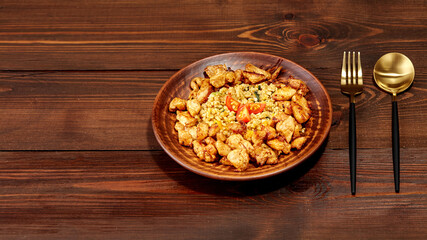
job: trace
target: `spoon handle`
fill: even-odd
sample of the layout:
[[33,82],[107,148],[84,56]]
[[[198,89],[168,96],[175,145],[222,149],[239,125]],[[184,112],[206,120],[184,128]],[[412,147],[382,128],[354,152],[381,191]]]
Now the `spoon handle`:
[[393,100],[392,103],[392,140],[393,162],[394,179],[395,185],[395,192],[399,194],[400,186],[400,150],[399,131],[398,112],[397,101]]
[[355,103],[351,102],[350,104],[349,121],[349,149],[350,167],[351,187],[351,194],[355,196],[356,190],[356,131],[355,110]]

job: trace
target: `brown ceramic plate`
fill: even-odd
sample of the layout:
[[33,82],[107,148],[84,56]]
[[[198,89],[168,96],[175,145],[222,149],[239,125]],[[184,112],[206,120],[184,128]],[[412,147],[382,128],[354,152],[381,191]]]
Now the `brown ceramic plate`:
[[[285,172],[302,162],[312,155],[322,144],[325,140],[330,130],[332,119],[332,107],[329,95],[319,80],[308,71],[299,65],[293,62],[283,58],[266,54],[250,52],[237,52],[217,55],[197,61],[182,69],[172,76],[162,87],[155,100],[152,113],[152,124],[155,135],[158,141],[168,155],[185,168],[195,173],[211,178],[223,180],[233,180],[238,181],[259,179]],[[221,165],[217,163],[207,163],[199,160],[191,148],[185,147],[178,143],[177,133],[174,129],[177,114],[168,112],[168,107],[171,100],[175,97],[187,99],[190,92],[190,81],[195,77],[203,77],[204,68],[209,65],[224,64],[232,69],[243,69],[247,63],[251,63],[257,66],[262,66],[266,67],[271,66],[278,62],[281,59],[281,65],[285,71],[282,76],[291,75],[304,81],[310,89],[307,99],[311,104],[313,113],[311,118],[306,124],[306,131],[309,138],[304,147],[298,151],[293,151],[287,156],[286,160],[275,165],[267,165],[260,167],[256,167],[252,166],[244,172],[238,172],[232,167]]]

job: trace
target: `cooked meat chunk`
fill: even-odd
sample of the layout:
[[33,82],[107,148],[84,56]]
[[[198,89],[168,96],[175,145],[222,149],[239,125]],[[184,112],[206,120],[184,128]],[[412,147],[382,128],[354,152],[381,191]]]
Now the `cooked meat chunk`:
[[291,103],[293,114],[298,123],[303,123],[307,121],[310,117],[311,112],[310,109],[304,108],[298,104],[294,102]]
[[303,96],[307,96],[306,95],[309,91],[309,89],[305,83],[301,81],[301,84],[297,92],[299,94]]
[[226,128],[230,131],[237,134],[243,134],[246,130],[246,126],[244,124],[238,123],[230,123],[226,125]]
[[185,126],[181,123],[178,121],[177,121],[174,128],[175,128],[176,131],[184,130],[185,128]]
[[179,132],[178,130],[178,140],[181,145],[187,146],[191,146],[192,141],[193,141],[192,137],[189,132],[188,132],[184,130],[180,130]]
[[255,145],[253,146],[257,145],[261,145],[267,137],[267,132],[263,130],[255,130],[251,138],[252,142]]
[[209,126],[208,124],[204,122],[200,122],[197,126],[197,140],[201,141],[207,137],[208,136]]
[[243,135],[238,134],[235,134],[231,135],[231,136],[227,138],[226,143],[228,145],[233,149],[241,148],[240,147],[240,142],[246,140],[241,136]]
[[248,141],[244,139],[242,135],[238,134],[232,134],[226,141],[227,145],[228,145],[233,149],[244,148],[248,150],[249,151],[251,151],[253,148],[252,144]]
[[257,67],[252,64],[246,64],[244,74],[246,78],[245,72],[248,73],[254,73],[258,75],[262,76],[262,79],[255,82],[250,79],[249,80],[253,83],[257,83],[261,81],[266,80],[271,78],[271,74],[268,72],[262,69]]
[[296,123],[295,119],[291,116],[290,116],[284,121],[280,121],[277,123],[276,128],[277,132],[284,137],[288,143],[291,141],[293,133],[294,133]]
[[191,116],[195,117],[199,113],[201,109],[201,105],[200,104],[196,99],[191,99],[193,100],[188,100],[186,105],[187,107],[187,109]]
[[197,91],[201,88],[200,87],[197,83],[197,82],[196,78],[193,78],[190,83],[190,88],[193,90]]
[[199,91],[199,89],[195,90],[197,89],[193,90],[190,92],[188,99],[190,100],[193,99],[197,99],[197,95]]
[[278,163],[278,158],[276,153],[270,148],[266,145],[266,147],[265,151],[262,156],[266,157],[267,159],[265,163],[269,165],[273,165]]
[[298,90],[303,82],[301,80],[290,77],[288,80],[288,85],[293,88],[297,90]]
[[228,71],[225,75],[225,79],[227,83],[232,83],[234,82],[236,77],[235,72],[231,71]]
[[250,158],[248,152],[245,150],[247,149],[237,149],[230,151],[230,152],[227,156],[227,158],[234,167],[239,171],[243,171],[247,169],[249,165],[249,162]]
[[192,79],[190,83],[190,86],[192,90],[198,91],[200,88],[202,82],[206,80],[204,79],[206,78],[196,77]]
[[255,84],[262,81],[266,80],[266,76],[258,73],[253,72],[243,71],[243,76],[252,83]]
[[274,78],[273,84],[277,85],[275,86],[280,86],[284,84],[287,84],[288,83],[288,79],[287,78],[278,76],[275,80]]
[[279,139],[271,139],[273,140],[269,140],[267,141],[268,147],[269,145],[272,149],[280,151],[285,147],[285,145],[284,141],[280,141]]
[[263,145],[256,146],[254,152],[255,152],[254,156],[258,165],[261,166],[265,164],[276,164],[278,160],[277,158],[277,154],[269,147],[265,144],[261,144]]
[[191,127],[197,124],[197,119],[193,118],[187,111],[177,111],[177,117],[176,117],[179,122],[185,126],[183,127]]
[[225,156],[221,158],[219,162],[220,164],[228,166],[233,166],[233,164],[228,160],[226,156]]
[[264,165],[267,160],[266,154],[264,154],[265,149],[260,145],[254,147],[254,155],[257,165],[261,166]]
[[286,154],[290,153],[291,145],[285,141],[280,141],[282,140],[275,138],[277,139],[274,139],[267,141],[268,146],[275,150],[281,151]]
[[245,71],[258,73],[259,74],[266,76],[266,78],[270,78],[271,76],[271,74],[269,72],[255,66],[255,65],[249,63],[245,65]]
[[297,92],[296,90],[288,86],[284,86],[286,87],[279,88],[272,96],[273,99],[277,101],[286,101],[291,99],[293,95]]
[[305,96],[309,91],[308,87],[307,86],[303,81],[299,79],[289,78],[288,81],[288,85],[293,88],[297,90],[297,93],[303,96]]
[[278,66],[280,67],[277,67],[273,73],[272,72],[270,80],[274,81],[278,76],[280,73],[282,69],[282,66]]
[[291,144],[285,142],[285,146],[283,150],[281,151],[285,154],[289,154],[291,150]]
[[282,108],[284,113],[290,115],[293,113],[292,110],[291,105],[291,101],[276,101],[276,104]]
[[243,74],[243,70],[239,69],[235,71],[234,70],[234,74],[235,76],[233,84],[235,85],[243,83],[242,82]]
[[173,98],[169,105],[169,110],[170,112],[174,112],[178,110],[182,110],[180,111],[186,110],[186,100],[180,98],[174,97],[176,98]]
[[297,138],[301,136],[302,126],[300,123],[297,123],[295,126],[294,132],[293,135],[293,139]]
[[199,86],[200,86],[203,84],[201,83],[208,80],[205,78],[200,77],[196,77],[193,79],[195,83]]
[[203,159],[207,162],[215,162],[217,159],[217,150],[213,144],[207,144],[205,148],[205,159]]
[[297,137],[299,138],[294,139],[291,144],[291,147],[300,150],[307,140],[307,137]]
[[205,138],[202,142],[206,144],[210,144],[215,145],[216,142],[214,138],[210,137],[206,137],[208,138]]
[[214,65],[206,67],[205,70],[206,74],[208,75],[210,80],[209,79],[210,84],[216,88],[219,88],[223,86],[226,82],[227,68],[225,64],[221,64],[223,65]]
[[216,140],[215,147],[216,147],[219,154],[219,155],[223,156],[227,156],[231,150],[231,149],[228,145],[223,142],[219,140],[217,142]]
[[210,78],[214,77],[215,76],[225,74],[227,72],[227,68],[225,64],[222,64],[218,65],[211,65],[206,67],[205,70],[206,75]]
[[266,139],[269,140],[276,138],[277,135],[276,130],[276,129],[270,126],[262,126],[262,128],[261,129],[266,132]]
[[212,137],[216,136],[216,135],[220,130],[219,126],[217,125],[219,124],[213,124],[213,125],[209,127],[208,136]]
[[290,115],[287,114],[283,112],[281,112],[277,113],[277,114],[273,116],[273,121],[276,121],[276,123],[280,121],[283,121],[287,119]]
[[252,145],[249,141],[244,139],[242,135],[238,134],[233,134],[226,140],[226,144],[230,146],[233,149],[246,149],[248,154],[250,154],[252,157],[254,153],[254,149]]
[[192,143],[194,151],[199,158],[199,159],[203,160],[207,162],[213,162],[217,160],[217,151],[214,145],[210,144],[205,145],[199,141],[193,141]]
[[273,119],[267,119],[269,120],[265,120],[263,124],[265,126],[275,127],[275,126],[277,122],[278,121],[274,121]]
[[202,143],[198,141],[193,141],[192,143],[193,147],[193,151],[195,152],[199,159],[204,160],[205,156],[204,145],[202,145]]
[[226,82],[226,74],[221,74],[223,75],[217,75],[210,78],[210,84],[216,88],[220,88],[220,87],[224,86],[224,85]]
[[223,142],[226,141],[227,137],[221,132],[218,132],[216,135],[216,139]]
[[188,131],[192,137],[193,140],[196,140],[197,138],[197,126],[193,126],[189,128],[185,128],[186,131]]
[[200,89],[201,90],[197,91],[196,97],[195,97],[200,104],[205,103],[208,99],[209,95],[213,92],[213,88],[211,84],[210,86],[209,80],[203,80],[201,84]]
[[306,98],[299,94],[295,94],[292,98],[292,102],[293,102],[298,104],[305,109],[309,110],[310,108],[306,99]]

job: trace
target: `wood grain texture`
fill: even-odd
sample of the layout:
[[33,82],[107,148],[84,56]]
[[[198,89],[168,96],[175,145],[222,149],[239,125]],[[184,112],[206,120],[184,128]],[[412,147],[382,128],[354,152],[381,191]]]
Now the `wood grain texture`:
[[[427,6],[424,1],[355,1],[341,0],[305,1],[295,0],[268,2],[264,0],[233,1],[219,0],[190,1],[150,0],[115,1],[111,0],[71,1],[39,0],[1,0],[0,6],[0,239],[228,239],[425,239],[427,220],[427,122],[426,77]],[[323,83],[331,97],[334,112],[332,128],[325,148],[291,172],[263,180],[247,182],[223,182],[201,177],[186,170],[169,158],[155,140],[150,121],[152,105],[161,86],[178,70],[197,60],[217,54],[236,51],[253,51],[272,54],[289,59],[308,69]],[[377,59],[387,52],[402,52],[413,61],[416,73],[415,82],[410,90],[398,96],[399,103],[401,158],[401,193],[394,194],[391,142],[391,97],[377,88],[372,81],[372,69]],[[351,196],[348,157],[348,98],[341,94],[339,87],[342,53],[353,50],[361,52],[365,84],[364,93],[356,99],[356,112],[358,159],[356,196]]]
[[[161,150],[160,145],[154,139],[150,117],[154,100],[163,85],[176,71],[42,71],[18,72],[2,71],[0,75],[0,118],[3,122],[0,126],[0,150]],[[391,147],[391,96],[380,90],[369,77],[365,75],[365,89],[361,96],[356,97],[356,113],[358,148],[376,148]],[[399,107],[401,148],[409,148],[427,146],[427,123],[421,116],[427,115],[426,88],[427,90],[426,74],[421,73],[416,75],[415,83],[408,91],[399,95]],[[340,66],[336,69],[321,70],[310,69],[326,88],[331,98],[333,106],[333,123],[328,141],[331,148],[348,148],[348,97],[341,93],[339,88]],[[364,68],[365,72],[371,72],[373,66]]]
[[74,70],[179,69],[199,59],[220,53],[236,51],[256,51],[282,56],[308,67],[328,68],[338,63],[339,56],[343,51],[355,49],[362,52],[366,64],[373,65],[382,54],[392,51],[402,52],[414,60],[416,68],[426,68],[426,16],[427,6],[421,1],[408,1],[386,4],[382,2],[360,1],[355,2],[327,0],[302,4],[297,0],[266,3],[262,0],[252,1],[200,1],[196,4],[192,1],[101,1],[76,1],[59,3],[54,0],[26,1],[24,5],[11,0],[3,0],[0,9],[0,67],[5,70]]
[[79,72],[61,72],[24,72],[16,73],[4,72],[0,73],[0,86],[4,91],[0,93],[2,126],[0,132],[1,149],[6,150],[102,150],[139,150],[160,149],[155,141],[150,122],[150,116],[154,99],[164,82],[157,79],[166,79],[170,73],[154,72],[93,72],[89,71]]
[[70,236],[88,236],[95,239],[108,238],[176,238],[195,239],[201,236],[214,239],[224,239],[256,236],[262,239],[274,239],[286,236],[294,239],[309,238],[387,238],[391,239],[412,238],[422,238],[427,232],[422,226],[427,225],[427,162],[425,156],[426,148],[403,149],[401,154],[409,157],[402,158],[402,190],[400,194],[394,194],[392,164],[387,161],[391,148],[376,150],[359,150],[358,193],[354,198],[349,191],[348,158],[346,150],[326,150],[294,171],[263,180],[244,182],[224,182],[201,177],[186,170],[173,161],[162,151],[56,152],[0,152],[0,180],[1,222],[0,234],[4,237],[15,235],[54,238]]

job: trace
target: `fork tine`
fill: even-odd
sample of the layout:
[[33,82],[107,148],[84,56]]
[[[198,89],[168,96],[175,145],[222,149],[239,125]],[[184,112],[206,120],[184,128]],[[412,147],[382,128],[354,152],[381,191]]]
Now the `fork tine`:
[[347,82],[348,84],[352,84],[353,83],[352,80],[353,75],[352,77],[351,75],[351,52],[348,52],[347,55]]
[[355,57],[355,53],[353,50],[352,57],[352,80],[353,84],[357,84],[357,79],[358,81],[357,77],[356,72],[356,64]]
[[358,75],[357,73],[358,77],[358,81],[357,84],[359,85],[363,85],[363,77],[361,63],[360,56],[360,52],[358,52]]
[[341,76],[341,84],[342,86],[347,84],[346,82],[347,78],[346,65],[346,53],[344,50],[343,57],[342,69]]

